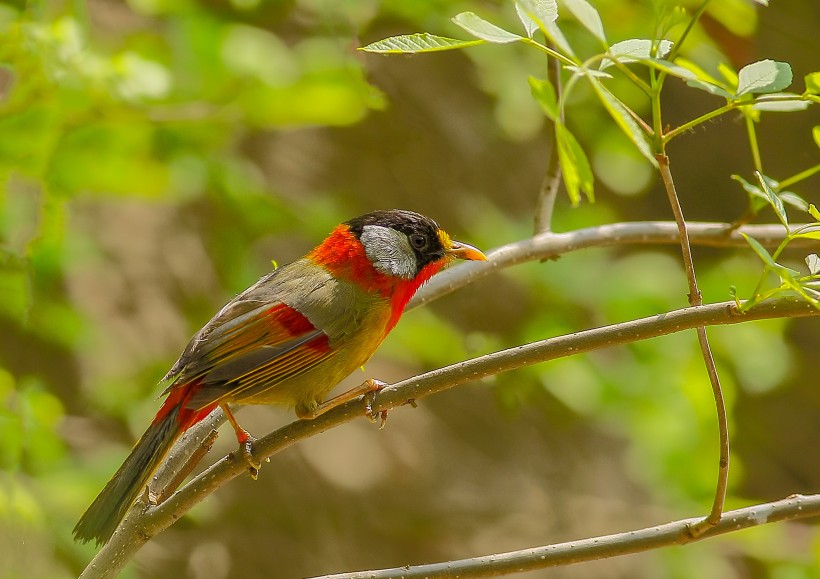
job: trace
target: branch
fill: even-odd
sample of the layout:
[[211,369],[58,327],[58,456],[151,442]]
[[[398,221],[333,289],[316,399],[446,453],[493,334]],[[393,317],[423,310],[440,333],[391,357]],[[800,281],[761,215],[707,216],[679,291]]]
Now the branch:
[[[546,122],[551,139],[547,162],[547,168],[536,203],[534,225],[536,234],[551,231],[554,206],[562,179],[558,149],[558,143],[555,130],[555,122],[548,118]],[[559,60],[548,56],[548,80],[555,89],[556,97],[560,103],[562,90],[560,74],[562,66]],[[556,48],[550,44],[550,48]],[[563,121],[563,110],[561,116]]]
[[[671,311],[666,313],[539,341],[485,355],[413,377],[389,386],[379,392],[372,404],[373,412],[394,409],[407,403],[484,377],[546,361],[616,345],[629,343],[707,325],[730,324],[773,318],[818,316],[820,311],[795,298],[783,298],[759,304],[744,314],[738,313],[733,301]],[[195,477],[165,502],[157,506],[149,505],[141,498],[106,545],[102,547],[82,576],[86,578],[112,578],[148,540],[172,524],[191,508],[225,483],[247,471],[247,464],[242,456],[232,452]],[[295,421],[256,441],[253,451],[257,459],[265,459],[300,441],[363,416],[362,400],[353,400],[311,420]]]
[[782,500],[726,512],[721,521],[696,538],[689,535],[689,528],[698,522],[698,518],[685,519],[653,527],[609,535],[474,558],[439,563],[362,572],[334,574],[313,579],[378,579],[400,577],[404,579],[421,578],[438,579],[464,577],[488,577],[565,565],[636,553],[673,545],[685,545],[699,540],[729,533],[763,524],[799,519],[820,515],[820,495],[794,495]]
[[[487,252],[488,261],[461,264],[436,275],[410,302],[408,309],[419,307],[501,269],[529,261],[551,259],[569,252],[594,247],[634,245],[680,244],[677,223],[668,221],[642,221],[617,223],[579,229],[563,233],[543,233],[524,240],[511,243]],[[785,236],[785,229],[781,224],[749,225],[734,229],[728,224],[717,222],[686,222],[691,245],[718,247],[737,247],[748,248],[748,242],[739,234],[742,232],[754,238],[766,247],[777,247]],[[799,238],[790,243],[791,248],[820,247],[818,240]],[[791,225],[793,230],[806,224]]]
[[[690,531],[693,536],[699,536],[708,528],[714,526],[720,521],[725,502],[728,485],[730,458],[730,444],[727,415],[724,398],[717,369],[711,349],[705,326],[698,326],[696,330],[699,345],[715,400],[719,434],[719,457],[717,482],[712,509],[706,519],[691,527]],[[668,157],[664,152],[660,152],[656,157],[664,186],[677,225],[683,261],[689,287],[689,302],[691,306],[700,306],[704,303],[699,289],[692,255],[688,228],[676,190]],[[653,103],[659,104],[659,99],[654,99]],[[659,113],[657,118],[660,123]]]

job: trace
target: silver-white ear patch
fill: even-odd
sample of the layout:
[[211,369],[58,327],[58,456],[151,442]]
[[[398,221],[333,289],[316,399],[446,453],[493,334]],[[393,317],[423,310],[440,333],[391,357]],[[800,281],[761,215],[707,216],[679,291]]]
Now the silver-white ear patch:
[[417,260],[406,235],[392,228],[373,225],[366,225],[363,229],[360,239],[364,247],[367,256],[377,270],[385,274],[411,280],[415,276],[417,269]]

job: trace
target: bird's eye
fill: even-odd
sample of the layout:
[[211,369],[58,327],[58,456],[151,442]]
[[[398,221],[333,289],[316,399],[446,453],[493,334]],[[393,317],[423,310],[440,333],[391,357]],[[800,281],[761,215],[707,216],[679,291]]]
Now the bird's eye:
[[427,244],[427,239],[424,235],[418,234],[413,234],[408,237],[413,248],[419,250],[426,248]]

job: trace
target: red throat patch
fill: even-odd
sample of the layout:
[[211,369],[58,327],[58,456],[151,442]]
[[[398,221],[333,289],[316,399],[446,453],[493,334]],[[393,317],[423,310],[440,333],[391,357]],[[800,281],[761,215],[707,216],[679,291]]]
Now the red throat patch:
[[411,280],[399,280],[394,289],[391,301],[391,316],[385,330],[385,334],[389,333],[398,322],[407,304],[419,288],[443,268],[446,263],[446,259],[442,259],[427,264],[415,278]]
[[392,293],[397,279],[377,271],[366,255],[364,247],[354,233],[346,225],[340,225],[334,229],[324,242],[309,253],[307,257],[317,264],[325,268],[336,278],[352,282],[360,286],[367,292],[378,292],[384,297],[389,297]]
[[325,268],[337,278],[355,283],[368,292],[377,293],[391,302],[391,316],[385,329],[385,335],[395,326],[402,314],[406,305],[418,289],[422,285],[443,268],[447,261],[446,258],[427,264],[415,278],[407,280],[387,275],[378,271],[367,257],[364,247],[354,233],[345,225],[340,225],[334,229],[325,241],[309,253],[307,257],[317,264]]

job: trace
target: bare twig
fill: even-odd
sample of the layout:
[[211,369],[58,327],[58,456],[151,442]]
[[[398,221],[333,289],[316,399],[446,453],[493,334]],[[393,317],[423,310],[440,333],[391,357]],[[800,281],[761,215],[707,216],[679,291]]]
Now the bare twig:
[[[372,404],[373,412],[397,408],[412,400],[418,400],[435,393],[485,377],[525,366],[619,344],[624,344],[707,325],[730,324],[763,319],[820,315],[820,311],[795,298],[783,298],[760,304],[743,314],[738,314],[733,301],[688,308],[536,342],[482,356],[414,377],[389,386],[379,392]],[[109,542],[99,551],[82,576],[87,579],[113,577],[149,539],[169,526],[191,508],[229,480],[247,472],[247,466],[242,457],[232,453],[217,462],[193,479],[162,504],[154,506],[139,500]],[[256,441],[254,448],[255,456],[264,459],[316,434],[363,416],[363,403],[361,399],[350,401],[314,419],[293,422]]]
[[[435,276],[410,302],[409,309],[421,306],[502,269],[525,262],[546,259],[586,248],[631,245],[679,244],[679,232],[675,221],[641,221],[616,223],[580,229],[562,233],[545,233],[499,247],[488,252],[488,261],[461,264]],[[748,243],[739,233],[744,233],[756,239],[766,247],[776,247],[784,240],[784,227],[780,224],[753,225],[734,230],[728,223],[712,222],[688,222],[687,226],[690,242],[694,245],[716,247],[739,247],[748,248]],[[796,239],[789,244],[791,248],[820,247],[820,240]],[[792,231],[806,224],[791,225]]]
[[[218,437],[218,431],[212,428],[206,437],[199,438],[198,431],[188,430],[174,446],[165,463],[170,466],[179,464],[183,467],[178,470],[171,468],[159,469],[153,478],[152,485],[156,488],[149,500],[152,504],[160,504],[175,492],[209,451]],[[185,455],[186,458],[178,458],[174,456],[177,452]],[[221,420],[220,413],[215,413],[217,419]],[[165,482],[166,477],[170,477],[169,481]],[[190,441],[192,436],[194,441]]]
[[[546,122],[550,130],[549,132],[552,138],[548,155],[546,171],[536,203],[535,212],[535,234],[551,231],[553,211],[561,181],[561,171],[558,153],[558,146],[554,122],[548,118]],[[561,79],[560,75],[562,65],[558,59],[548,57],[548,80],[555,89],[556,97],[560,102],[561,94]]]
[[[691,527],[690,531],[695,538],[719,522],[723,511],[728,484],[730,457],[728,422],[724,398],[717,369],[704,325],[695,329],[715,401],[719,434],[719,459],[716,489],[712,508],[708,517],[699,523]],[[683,260],[689,286],[689,301],[691,306],[700,306],[703,302],[701,293],[698,287],[687,226],[676,190],[666,154],[662,153],[656,156],[660,172],[675,219],[678,229]]]
[[389,569],[327,575],[313,579],[382,579],[400,577],[404,579],[422,578],[437,579],[451,579],[467,577],[491,577],[589,561],[635,553],[675,545],[683,545],[703,539],[730,533],[764,524],[800,519],[820,515],[820,495],[793,495],[785,499],[727,512],[719,523],[707,530],[698,537],[692,537],[688,532],[697,519],[686,519],[652,527],[609,535],[467,559],[415,566],[406,566]]

